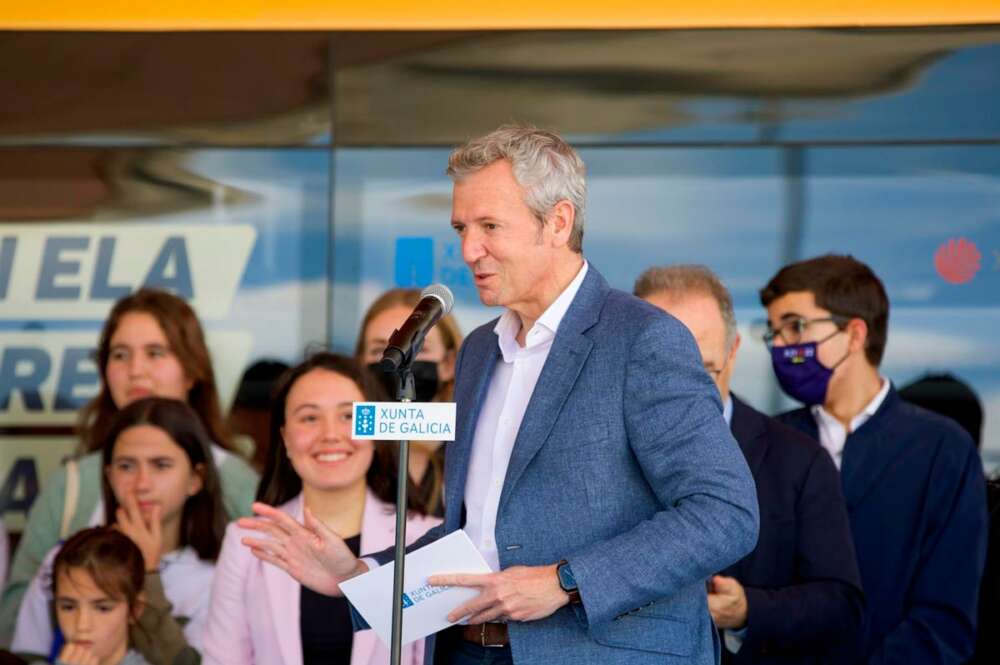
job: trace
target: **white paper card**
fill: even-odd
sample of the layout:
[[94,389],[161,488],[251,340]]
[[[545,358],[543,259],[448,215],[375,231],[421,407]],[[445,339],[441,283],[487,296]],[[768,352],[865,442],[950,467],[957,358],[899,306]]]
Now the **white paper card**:
[[[401,641],[404,645],[455,624],[447,620],[447,613],[480,594],[478,589],[463,587],[432,587],[426,583],[431,575],[454,573],[491,573],[491,569],[464,531],[459,530],[408,554],[405,561],[404,582],[404,603]],[[342,583],[339,588],[386,645],[390,646],[392,619],[392,594],[394,563],[390,563]]]

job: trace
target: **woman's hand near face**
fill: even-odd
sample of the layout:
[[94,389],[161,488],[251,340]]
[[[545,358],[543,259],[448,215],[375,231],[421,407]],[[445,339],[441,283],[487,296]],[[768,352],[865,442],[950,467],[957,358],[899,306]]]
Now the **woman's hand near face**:
[[356,557],[341,537],[315,517],[308,507],[304,507],[304,524],[300,524],[285,512],[261,503],[254,503],[252,508],[259,517],[239,519],[239,526],[266,534],[268,539],[245,537],[241,541],[258,558],[282,569],[301,584],[319,593],[332,596],[342,595],[339,588],[341,582],[368,571],[368,567]]
[[57,665],[99,665],[99,660],[92,652],[90,648],[79,644],[69,643],[63,647],[57,659]]
[[130,491],[125,495],[123,504],[118,507],[116,514],[116,525],[118,529],[132,540],[140,550],[143,556],[146,572],[154,572],[158,570],[163,546],[160,505],[152,505],[148,520],[143,516],[135,494]]

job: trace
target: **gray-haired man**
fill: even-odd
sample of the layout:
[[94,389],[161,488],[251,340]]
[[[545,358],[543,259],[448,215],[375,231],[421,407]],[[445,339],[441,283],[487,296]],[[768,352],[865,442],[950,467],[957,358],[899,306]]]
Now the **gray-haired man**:
[[[471,626],[452,628],[427,641],[439,664],[524,663],[580,665],[715,664],[720,646],[705,600],[704,579],[748,553],[756,540],[757,514],[752,478],[723,419],[720,397],[703,370],[696,345],[683,325],[633,296],[613,289],[581,255],[585,189],[583,161],[558,135],[531,128],[504,127],[455,150],[447,171],[454,180],[452,222],[483,304],[506,308],[499,318],[469,334],[456,364],[457,439],[446,451],[444,523],[417,542],[418,546],[462,528],[497,572],[485,575],[440,575],[430,582],[478,588],[479,596],[451,613],[452,621],[466,616]],[[276,526],[269,531],[278,541],[254,541],[262,558],[285,568],[295,543],[314,543],[326,574],[309,577],[333,593],[339,580],[367,569],[329,532],[318,538],[293,538],[301,526]],[[373,555],[372,565],[392,559],[391,550]]]

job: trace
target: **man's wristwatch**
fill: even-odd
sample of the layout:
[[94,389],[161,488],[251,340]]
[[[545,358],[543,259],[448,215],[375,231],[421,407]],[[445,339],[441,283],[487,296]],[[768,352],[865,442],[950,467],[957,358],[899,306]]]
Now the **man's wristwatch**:
[[569,600],[570,604],[581,604],[581,599],[576,581],[569,564],[564,558],[557,566],[557,573],[559,584],[562,590],[569,595]]

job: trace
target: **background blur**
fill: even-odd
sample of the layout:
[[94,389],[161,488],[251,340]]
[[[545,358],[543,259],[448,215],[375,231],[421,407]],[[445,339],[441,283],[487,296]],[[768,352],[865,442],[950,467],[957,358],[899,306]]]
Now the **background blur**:
[[444,282],[456,293],[458,318],[465,332],[499,314],[480,306],[449,225],[450,183],[443,173],[450,147],[505,122],[527,122],[562,132],[581,150],[590,174],[584,254],[615,286],[626,290],[645,266],[677,262],[707,263],[732,289],[744,339],[733,388],[768,413],[791,407],[776,387],[756,321],[764,316],[756,292],[783,263],[827,252],[848,252],[871,265],[888,287],[893,307],[884,373],[900,386],[928,372],[950,371],[973,386],[985,404],[984,465],[1000,466],[1000,144],[1000,27],[899,29],[293,33],[0,33],[0,406],[0,510],[15,531],[39,484],[75,444],[70,432],[76,411],[97,389],[91,353],[103,318],[116,298],[143,284],[167,286],[192,299],[208,331],[225,399],[231,399],[244,368],[262,357],[294,362],[311,343],[350,352],[364,308],[385,288]]

